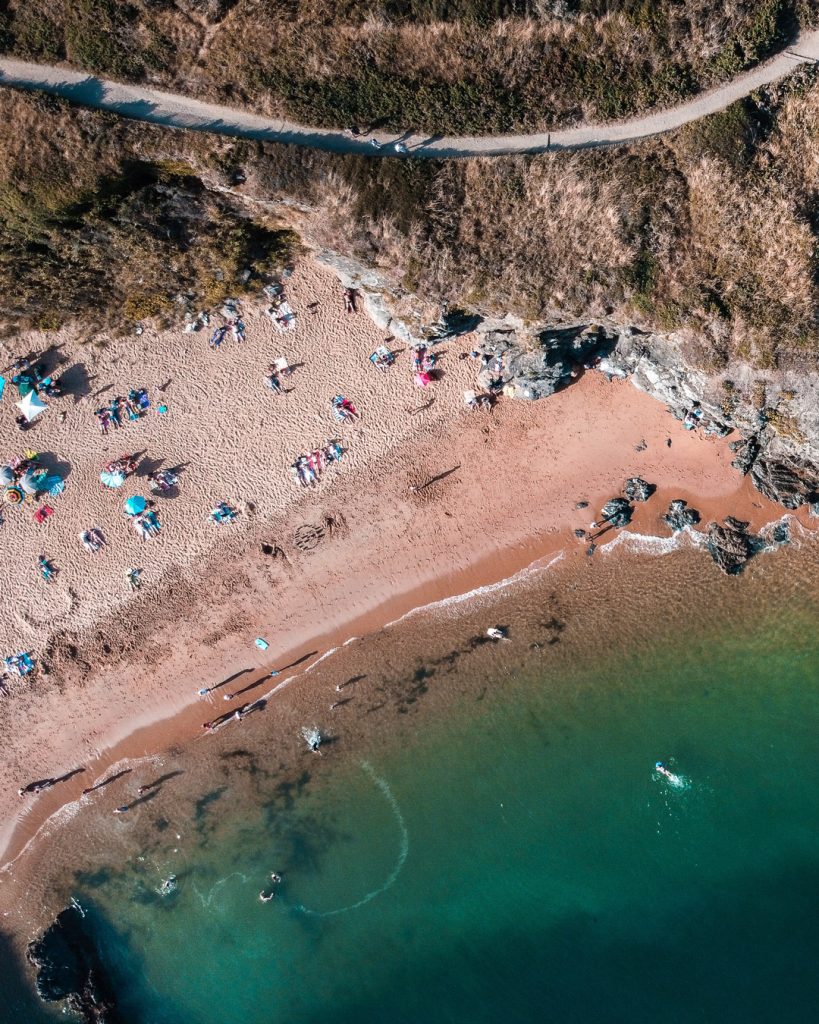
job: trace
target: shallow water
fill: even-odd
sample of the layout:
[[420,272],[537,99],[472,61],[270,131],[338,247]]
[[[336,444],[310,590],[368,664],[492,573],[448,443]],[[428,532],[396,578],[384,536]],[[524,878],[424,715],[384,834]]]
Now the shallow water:
[[[214,759],[187,764],[188,782],[196,781],[196,801],[154,813],[150,832],[120,833],[74,883],[131,1024],[190,1022],[237,1024],[516,1022],[549,1019],[564,1022],[813,1021],[818,996],[819,794],[815,767],[819,718],[819,619],[811,549],[771,557],[741,582],[720,580],[700,555],[642,559],[552,583],[543,579],[439,620],[420,670],[415,651],[434,619],[405,623],[385,647],[347,651],[335,668],[383,673],[368,701],[385,694],[394,713],[351,740],[343,728],[319,757],[300,750],[293,770],[278,775],[275,732],[264,722],[221,751],[233,768],[217,776]],[[508,645],[464,644],[484,621],[512,623]],[[656,759],[666,760],[685,782],[677,789],[653,771]],[[284,876],[273,902],[257,899],[274,869]],[[156,887],[172,872],[180,879],[177,893],[163,898]],[[427,714],[415,702],[440,700]]]

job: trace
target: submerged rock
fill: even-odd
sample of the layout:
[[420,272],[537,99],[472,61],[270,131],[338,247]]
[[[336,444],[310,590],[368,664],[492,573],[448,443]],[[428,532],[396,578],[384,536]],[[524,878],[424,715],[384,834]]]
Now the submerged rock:
[[729,516],[723,522],[722,526],[715,522],[709,523],[707,535],[707,545],[713,559],[722,571],[730,575],[738,574],[745,563],[754,553],[754,540],[747,532],[749,524]]
[[630,501],[644,502],[649,499],[656,489],[656,485],[650,484],[641,478],[637,477],[627,479],[623,489],[626,496]]
[[94,945],[86,931],[82,913],[73,906],[62,911],[51,926],[39,937],[29,944],[27,958],[37,971],[36,986],[39,995],[45,1002],[65,1001],[68,1008],[85,1024],[119,1024],[123,1020],[116,1011],[113,993],[107,981]]
[[632,518],[633,510],[628,500],[621,497],[615,497],[610,500],[603,506],[601,522],[596,525],[602,525],[602,523],[607,523],[614,527],[620,528],[629,524]]
[[771,538],[772,542],[778,545],[786,544],[790,542],[790,528],[788,523],[784,521],[780,521],[774,525],[771,531]]
[[678,532],[689,526],[693,526],[699,522],[701,517],[697,510],[688,506],[686,501],[681,499],[675,499],[670,504],[668,512],[662,517],[664,522],[670,527],[673,532]]

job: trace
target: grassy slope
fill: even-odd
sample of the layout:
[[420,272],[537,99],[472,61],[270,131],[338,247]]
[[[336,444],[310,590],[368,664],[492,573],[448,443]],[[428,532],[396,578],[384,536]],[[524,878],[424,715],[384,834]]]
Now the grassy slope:
[[409,288],[488,309],[511,310],[533,319],[614,314],[660,330],[690,327],[692,359],[715,368],[735,354],[763,366],[814,362],[819,350],[817,272],[819,229],[819,71],[805,67],[776,89],[661,140],[652,140],[631,149],[448,163],[372,160],[172,132],[70,107],[45,98],[0,91],[5,159],[0,170],[0,317],[22,321],[72,315],[132,318],[171,308],[174,294],[191,288],[204,299],[234,288],[237,273],[255,259],[282,259],[288,239],[263,205],[250,203],[256,221],[239,218],[233,197],[201,187],[200,177],[226,186],[246,176],[237,192],[266,199],[296,198],[313,209],[301,215],[284,206],[281,214],[311,242],[351,253],[382,267]]
[[585,119],[617,119],[654,105],[669,104],[738,73],[783,45],[799,23],[813,22],[818,0],[639,0],[285,0],[275,3],[261,0],[169,0],[9,0],[0,25],[0,47],[37,60],[62,61],[124,79],[143,79],[230,102],[241,102],[315,124],[339,126],[379,122],[387,126],[434,132],[480,132],[551,126]]
[[157,151],[152,159],[143,157],[139,131],[112,116],[77,110],[45,97],[25,97],[2,94],[4,165],[0,171],[0,286],[4,293],[0,315],[7,323],[52,328],[77,317],[88,327],[131,324],[145,317],[175,318],[181,313],[177,295],[189,296],[192,306],[207,305],[242,290],[241,275],[245,268],[265,269],[282,265],[295,241],[288,232],[271,228],[266,218],[246,218],[228,196],[206,191],[190,164]]

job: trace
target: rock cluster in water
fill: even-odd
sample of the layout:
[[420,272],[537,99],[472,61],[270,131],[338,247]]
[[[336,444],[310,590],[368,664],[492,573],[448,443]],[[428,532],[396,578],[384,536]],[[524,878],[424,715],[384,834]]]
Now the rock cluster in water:
[[688,506],[686,501],[681,499],[675,499],[670,503],[668,512],[662,517],[664,522],[670,527],[673,532],[678,532],[689,526],[695,526],[700,520],[700,513],[695,509]]
[[43,934],[29,944],[26,957],[36,970],[36,988],[41,998],[48,1002],[65,1001],[67,1008],[85,1024],[125,1024],[116,1010],[114,998],[92,940],[86,932],[82,913],[73,906],[62,911]]
[[740,572],[745,563],[754,553],[754,538],[747,533],[749,523],[729,516],[724,520],[722,526],[715,522],[710,523],[707,530],[707,547],[713,559],[720,569],[727,574],[734,575]]

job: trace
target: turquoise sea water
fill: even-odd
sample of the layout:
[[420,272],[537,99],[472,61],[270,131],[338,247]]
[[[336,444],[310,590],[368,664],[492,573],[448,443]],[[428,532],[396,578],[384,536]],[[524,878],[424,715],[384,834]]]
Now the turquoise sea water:
[[[763,619],[731,604],[740,587],[768,589],[759,579],[731,586],[720,609],[683,615],[674,601],[634,644],[586,653],[580,634],[573,657],[552,658],[540,645],[515,658],[494,649],[447,676],[459,698],[392,744],[375,732],[342,758],[329,744],[321,760],[306,753],[302,777],[286,784],[259,778],[256,799],[230,800],[230,779],[202,785],[193,822],[166,822],[162,846],[113,857],[74,884],[123,1000],[123,1017],[131,1024],[313,1024],[485,1024],[508,1022],[809,1022],[819,1013],[819,772],[816,765],[819,718],[819,616],[813,603],[793,584],[770,591]],[[515,610],[543,597],[532,593],[495,607],[495,621],[515,621]],[[252,776],[270,753],[267,740],[238,756]],[[285,876],[274,901],[263,905],[257,897],[273,869]],[[675,788],[652,769],[657,758],[668,762],[684,781]],[[154,889],[171,870],[179,877],[178,893],[162,898]],[[659,607],[657,593],[645,596],[642,612]]]

